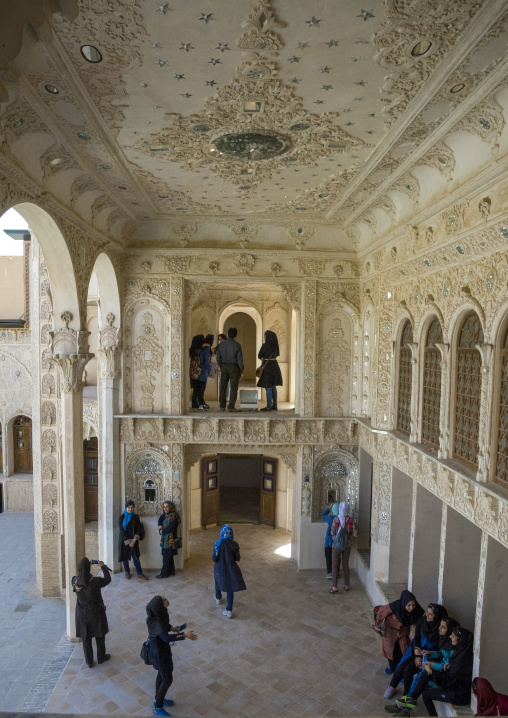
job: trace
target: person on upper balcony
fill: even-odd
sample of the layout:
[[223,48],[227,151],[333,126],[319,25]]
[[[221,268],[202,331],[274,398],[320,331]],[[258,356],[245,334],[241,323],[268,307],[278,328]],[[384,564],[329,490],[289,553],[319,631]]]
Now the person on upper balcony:
[[222,342],[218,345],[216,354],[217,362],[221,371],[221,380],[219,402],[221,411],[225,411],[226,407],[226,398],[227,388],[230,383],[230,393],[228,407],[228,412],[234,412],[239,411],[235,407],[238,391],[239,382],[244,370],[244,366],[242,348],[239,342],[236,341],[237,332],[237,328],[228,328],[228,339]]

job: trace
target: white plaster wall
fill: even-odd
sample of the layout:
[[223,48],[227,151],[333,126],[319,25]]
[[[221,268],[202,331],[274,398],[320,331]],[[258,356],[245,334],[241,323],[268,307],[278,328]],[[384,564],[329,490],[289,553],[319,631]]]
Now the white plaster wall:
[[[160,570],[162,567],[162,560],[160,544],[160,538],[158,530],[158,517],[147,517],[145,516],[141,519],[145,529],[145,538],[140,543],[140,560],[143,570]],[[183,566],[183,549],[179,549],[179,555],[175,557],[175,567],[180,570]]]

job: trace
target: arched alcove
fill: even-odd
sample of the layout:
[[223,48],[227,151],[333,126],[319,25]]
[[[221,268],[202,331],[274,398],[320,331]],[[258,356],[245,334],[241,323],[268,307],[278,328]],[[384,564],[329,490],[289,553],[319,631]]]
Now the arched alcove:
[[170,460],[164,452],[157,449],[151,448],[137,451],[131,454],[126,461],[125,472],[125,500],[131,499],[135,501],[136,511],[140,516],[158,516],[162,513],[163,501],[172,499],[172,477]]
[[[227,329],[232,326],[236,326],[239,331],[237,339],[242,344],[242,338],[240,333],[240,329],[244,330],[249,333],[249,341],[248,348],[242,346],[245,367],[249,366],[249,371],[253,377],[248,377],[246,371],[243,378],[255,381],[255,370],[258,352],[263,342],[263,323],[262,318],[259,312],[254,306],[236,302],[225,307],[222,311],[219,317],[219,333],[227,333]],[[239,316],[237,325],[236,320],[230,319],[235,315],[243,315],[250,318],[255,323],[255,343],[251,342],[252,325],[248,328],[247,320]],[[254,362],[254,367],[252,371],[252,362]]]
[[356,518],[358,499],[358,460],[351,452],[340,449],[328,452],[319,458],[315,463],[314,470],[312,511],[312,519],[315,523],[320,520],[320,515],[325,505],[331,503],[338,503],[342,501],[347,501],[349,505],[349,513]]
[[232,314],[225,320],[223,330],[227,336],[229,328],[233,327],[237,329],[237,333],[236,340],[241,344],[244,364],[244,380],[248,382],[255,382],[256,378],[255,374],[257,353],[256,348],[256,324],[253,318],[244,312],[239,311]]

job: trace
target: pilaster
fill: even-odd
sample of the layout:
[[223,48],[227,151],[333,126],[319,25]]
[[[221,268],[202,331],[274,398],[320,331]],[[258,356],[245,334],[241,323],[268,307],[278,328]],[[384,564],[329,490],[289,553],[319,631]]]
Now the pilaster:
[[419,431],[419,368],[418,342],[410,342],[408,345],[411,351],[411,363],[412,367],[411,380],[411,394],[410,417],[410,433],[409,440],[412,444],[418,441]]
[[444,567],[444,563],[446,547],[446,535],[448,511],[447,503],[443,502],[442,505],[442,518],[441,523],[440,546],[439,572],[438,577],[438,601],[441,605],[443,602],[443,589]]
[[445,459],[449,457],[450,453],[449,412],[450,384],[451,384],[451,369],[449,359],[450,345],[445,343],[436,343],[435,346],[440,352],[441,356],[441,392],[440,399],[439,440],[438,459]]
[[492,395],[492,379],[493,373],[491,369],[492,352],[493,348],[492,344],[483,343],[475,345],[481,356],[481,382],[480,405],[479,427],[478,440],[478,461],[477,480],[481,482],[487,482],[489,478],[490,452],[490,440],[492,421],[492,413],[490,409],[491,404],[490,399]]
[[479,571],[478,581],[477,598],[475,618],[474,639],[474,654],[478,659],[480,656],[481,633],[482,625],[482,619],[484,596],[487,561],[488,541],[489,537],[487,533],[483,530],[481,541],[481,547]]

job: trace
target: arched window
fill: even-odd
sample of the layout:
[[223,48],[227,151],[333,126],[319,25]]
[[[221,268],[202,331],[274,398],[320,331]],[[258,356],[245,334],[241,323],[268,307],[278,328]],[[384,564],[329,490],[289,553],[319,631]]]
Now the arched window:
[[432,447],[439,448],[439,427],[441,392],[441,354],[434,344],[444,342],[440,321],[436,318],[430,324],[427,334],[424,352],[422,428],[422,440]]
[[457,352],[456,399],[455,418],[454,457],[473,467],[477,467],[481,382],[481,357],[475,345],[483,342],[484,336],[480,320],[475,313],[470,313],[464,320],[459,333]]
[[412,375],[411,352],[409,345],[413,340],[413,329],[409,319],[405,324],[401,335],[399,355],[399,373],[397,419],[397,429],[408,434],[410,433],[411,409],[411,395]]
[[495,479],[504,482],[508,482],[508,329],[507,329],[502,347],[500,353],[499,402],[498,430],[497,435],[496,456]]

